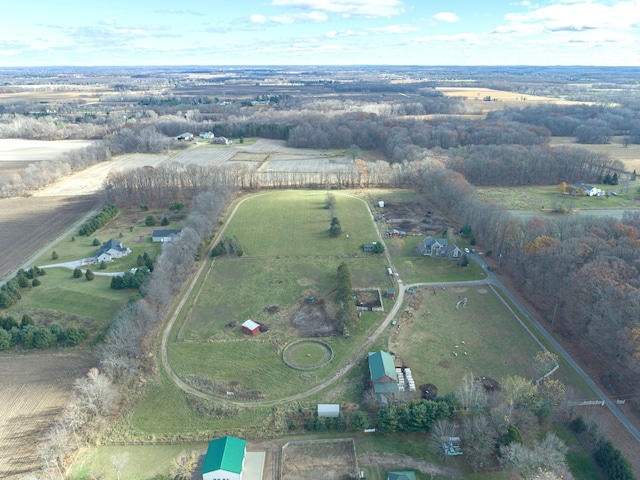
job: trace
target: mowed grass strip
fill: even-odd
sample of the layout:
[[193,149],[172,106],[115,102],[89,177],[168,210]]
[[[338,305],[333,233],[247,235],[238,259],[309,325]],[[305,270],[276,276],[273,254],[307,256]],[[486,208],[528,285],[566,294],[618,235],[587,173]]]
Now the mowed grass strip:
[[204,416],[197,413],[188,405],[187,395],[162,373],[153,385],[149,385],[135,410],[131,415],[117,424],[107,435],[107,439],[118,439],[127,438],[148,439],[155,436],[162,437],[172,437],[178,435],[210,435],[214,432],[229,432],[236,429],[236,436],[240,428],[258,435],[269,433],[260,431],[261,426],[273,408],[248,408],[240,409],[236,415],[227,417],[219,415],[211,416]]
[[247,256],[302,256],[351,255],[361,253],[361,244],[377,240],[376,233],[365,204],[359,199],[336,192],[332,192],[336,199],[336,206],[334,214],[340,221],[343,235],[337,238],[330,238],[328,234],[331,220],[330,210],[326,208],[327,191],[290,191],[286,190],[257,195],[245,201],[228,227],[226,235],[238,238]]
[[[395,352],[412,371],[417,385],[431,383],[437,385],[439,394],[456,391],[466,373],[472,372],[477,376],[487,376],[499,381],[509,375],[518,375],[531,379],[535,377],[533,366],[534,355],[541,349],[505,308],[488,287],[482,286],[467,287],[448,287],[444,289],[419,288],[418,295],[422,295],[420,308],[409,321],[401,321],[397,330],[390,340],[390,349]],[[466,297],[468,301],[466,307],[455,308],[456,303]]]
[[[193,452],[198,457],[206,453],[206,445],[177,445],[124,446],[101,446],[88,448],[81,453],[71,470],[71,478],[101,478],[105,480],[114,480],[118,479],[139,480],[154,478],[165,478],[173,469],[172,460],[178,456],[183,451],[189,453]],[[118,473],[114,467],[113,460],[119,458],[128,458]]]
[[110,322],[118,309],[122,305],[133,295],[133,291],[127,290],[114,290],[110,288],[111,277],[96,275],[92,281],[87,281],[85,276],[74,280],[71,269],[59,268],[48,268],[45,276],[39,278],[42,282],[40,286],[21,290],[22,299],[6,312],[10,312],[16,309],[49,309],[93,318],[102,322]]

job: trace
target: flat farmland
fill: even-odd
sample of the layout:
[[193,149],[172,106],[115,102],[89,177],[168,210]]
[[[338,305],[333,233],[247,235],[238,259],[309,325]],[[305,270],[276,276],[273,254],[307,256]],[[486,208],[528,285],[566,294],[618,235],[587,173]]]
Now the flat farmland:
[[34,446],[41,438],[44,430],[52,423],[70,397],[71,389],[75,380],[85,375],[89,369],[97,365],[96,359],[87,353],[58,354],[43,353],[24,355],[0,355],[0,376],[2,383],[0,390],[0,475],[2,479],[18,479],[36,467],[37,459]]
[[0,259],[0,278],[4,278],[18,268],[36,252],[68,229],[98,204],[97,198],[92,196],[79,196],[75,197],[37,197],[0,199],[0,247],[4,253]]
[[182,164],[207,165],[221,165],[232,159],[237,152],[235,148],[227,146],[221,146],[207,145],[205,146],[199,146],[180,153],[171,159],[173,160],[171,161]]
[[31,163],[52,159],[65,152],[84,148],[93,142],[86,140],[73,140],[47,141],[16,139],[0,139],[0,180],[5,179],[9,179],[13,174],[21,172],[25,168]]
[[351,169],[353,168],[351,159],[344,157],[339,158],[315,157],[311,155],[274,154],[261,166],[261,171],[288,172],[318,172]]
[[169,160],[169,155],[143,154],[129,154],[116,157],[109,161],[99,163],[86,169],[70,175],[38,191],[34,192],[34,196],[43,197],[81,195],[89,195],[97,193],[102,189],[103,183],[109,174],[121,171],[148,166],[156,167]]
[[238,150],[253,153],[278,153],[299,155],[312,156],[334,156],[339,153],[343,153],[343,151],[337,150],[309,149],[304,149],[287,147],[285,140],[264,139],[260,139],[252,145],[246,147],[238,146]]

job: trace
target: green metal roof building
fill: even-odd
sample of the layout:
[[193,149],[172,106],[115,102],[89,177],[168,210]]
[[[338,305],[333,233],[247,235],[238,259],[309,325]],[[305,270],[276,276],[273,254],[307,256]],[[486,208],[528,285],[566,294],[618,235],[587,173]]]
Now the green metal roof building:
[[235,437],[228,436],[216,439],[210,441],[201,472],[203,480],[240,480],[245,458],[246,448],[246,441]]
[[391,393],[398,392],[398,380],[393,359],[389,353],[385,351],[380,350],[376,352],[369,352],[368,357],[369,368],[375,394],[376,393]]

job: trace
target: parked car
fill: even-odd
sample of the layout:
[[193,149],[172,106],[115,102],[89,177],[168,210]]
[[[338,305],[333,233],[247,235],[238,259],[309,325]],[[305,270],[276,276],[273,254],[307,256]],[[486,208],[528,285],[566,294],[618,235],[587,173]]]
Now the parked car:
[[468,254],[469,252],[470,254],[470,252],[469,248],[466,248],[465,246],[464,251],[464,252]]
[[617,193],[613,191],[609,192],[611,194],[609,195],[616,196],[617,196]]

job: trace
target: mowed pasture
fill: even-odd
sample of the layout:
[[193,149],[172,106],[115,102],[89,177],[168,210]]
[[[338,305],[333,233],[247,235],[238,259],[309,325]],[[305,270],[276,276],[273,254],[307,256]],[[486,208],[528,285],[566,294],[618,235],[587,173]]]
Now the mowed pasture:
[[89,354],[76,352],[67,354],[41,353],[0,355],[0,377],[3,383],[0,392],[0,477],[4,479],[19,479],[37,466],[37,456],[34,446],[42,437],[46,428],[55,420],[70,397],[72,387],[75,379],[82,377],[97,364],[97,360]]
[[[261,398],[272,400],[304,391],[327,377],[349,357],[384,314],[363,315],[360,330],[347,339],[329,336],[328,341],[336,354],[331,365],[310,372],[294,371],[281,360],[281,352],[286,344],[302,336],[313,336],[314,328],[322,332],[333,328],[336,269],[341,262],[348,263],[354,287],[391,287],[383,256],[363,255],[360,244],[376,239],[376,233],[364,201],[337,192],[335,215],[340,219],[344,234],[337,238],[329,238],[329,210],[325,207],[326,192],[308,191],[279,191],[249,197],[240,207],[227,228],[226,235],[237,238],[244,248],[244,255],[239,258],[216,257],[197,291],[187,305],[186,312],[175,327],[174,339],[169,345],[169,360],[176,373],[183,378],[192,374],[219,384],[231,392],[259,391]],[[252,337],[242,332],[239,325],[249,318],[268,326],[268,330]],[[293,319],[298,314],[312,309],[316,324],[297,325]],[[307,300],[311,295],[315,299],[311,303]]]
[[12,273],[25,263],[33,254],[67,230],[75,223],[97,205],[98,199],[92,196],[79,196],[75,197],[55,197],[43,198],[39,197],[0,199],[0,247],[3,252],[0,262],[0,277],[3,278]]
[[[389,340],[389,349],[395,353],[398,359],[411,369],[417,385],[429,383],[437,386],[439,394],[456,391],[465,374],[472,372],[477,376],[489,377],[499,381],[509,375],[518,375],[534,380],[533,357],[541,348],[527,333],[500,301],[488,286],[476,286],[420,287],[415,294],[420,301],[411,311],[413,315],[404,315]],[[456,303],[466,297],[467,304],[456,309]]]

